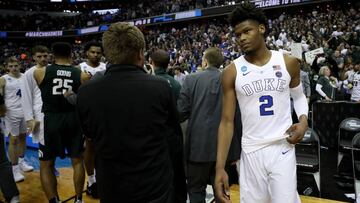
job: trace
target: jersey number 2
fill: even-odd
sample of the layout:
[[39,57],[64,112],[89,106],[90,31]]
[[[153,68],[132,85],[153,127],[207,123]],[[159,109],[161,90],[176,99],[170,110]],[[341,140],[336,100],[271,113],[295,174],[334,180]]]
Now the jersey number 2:
[[54,95],[61,95],[67,91],[73,90],[71,85],[73,82],[73,80],[68,79],[64,79],[56,78],[53,80],[53,84],[55,84],[55,86],[53,86],[52,93]]
[[264,95],[259,98],[259,102],[261,103],[260,108],[260,114],[261,116],[265,116],[274,115],[274,111],[270,109],[273,105],[273,98],[269,95]]

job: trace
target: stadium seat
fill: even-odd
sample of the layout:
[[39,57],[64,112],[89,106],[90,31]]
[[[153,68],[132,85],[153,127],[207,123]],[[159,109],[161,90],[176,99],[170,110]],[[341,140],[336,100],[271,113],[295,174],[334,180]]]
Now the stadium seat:
[[357,133],[353,139],[352,142],[352,161],[353,171],[353,175],[355,190],[355,196],[357,200],[360,200],[360,133]]
[[303,140],[297,144],[295,150],[296,150],[297,168],[298,173],[303,174],[310,174],[314,177],[319,193],[319,197],[320,195],[320,144],[320,140],[318,135],[312,128],[308,128],[308,129],[305,134]]
[[339,170],[340,166],[340,164],[345,154],[350,156],[351,151],[352,147],[351,143],[355,135],[360,132],[360,119],[358,118],[351,117],[351,118],[344,119],[340,124],[339,128],[338,139],[338,148],[337,165],[337,169],[338,173],[342,172]]

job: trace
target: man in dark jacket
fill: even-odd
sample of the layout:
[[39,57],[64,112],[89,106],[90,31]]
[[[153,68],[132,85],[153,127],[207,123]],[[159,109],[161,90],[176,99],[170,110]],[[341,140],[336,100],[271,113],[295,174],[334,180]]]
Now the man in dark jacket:
[[103,40],[104,53],[110,64],[103,78],[89,83],[83,86],[78,93],[77,102],[78,110],[84,133],[94,140],[95,146],[95,155],[97,178],[100,199],[102,203],[122,202],[133,203],[137,202],[172,203],[172,188],[173,172],[170,159],[167,138],[171,129],[180,128],[174,100],[169,83],[155,76],[148,75],[143,71],[145,42],[144,37],[139,29],[126,23],[115,23],[110,26],[108,31],[103,34]]
[[[217,48],[209,48],[204,53],[202,65],[205,69],[204,71],[187,76],[183,84],[177,104],[180,115],[182,121],[188,118],[188,123],[185,140],[185,157],[187,165],[187,180],[190,203],[201,203],[205,202],[206,191],[205,190],[209,181],[213,186],[215,174],[215,168],[217,141],[217,132],[221,118],[222,97],[221,78],[221,73],[218,69],[222,64],[224,59],[221,50]],[[239,159],[239,142],[233,141],[236,146],[230,149],[229,160],[234,161]],[[234,139],[238,137],[234,135]],[[238,151],[232,151],[236,149]]]
[[[181,127],[177,129],[169,129],[172,130],[168,133],[173,136],[169,136],[168,143],[169,141],[170,152],[172,163],[174,171],[174,203],[185,203],[187,198],[184,166],[183,151],[183,139]],[[158,50],[151,54],[150,58],[151,64],[153,67],[156,75],[168,82],[176,99],[178,98],[180,92],[181,86],[174,78],[166,73],[166,70],[168,66],[170,59],[169,55],[166,51],[162,50]]]

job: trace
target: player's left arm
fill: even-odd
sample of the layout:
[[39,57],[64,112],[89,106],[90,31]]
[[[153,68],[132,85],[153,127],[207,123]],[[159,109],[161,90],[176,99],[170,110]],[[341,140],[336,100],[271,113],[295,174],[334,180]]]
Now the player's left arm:
[[300,78],[300,65],[298,61],[295,57],[287,56],[289,55],[284,55],[286,67],[291,77],[291,80],[289,85],[290,89],[290,94],[293,99],[294,103],[294,108],[297,115],[299,119],[299,123],[293,124],[287,131],[290,135],[287,139],[289,143],[294,144],[298,143],[302,140],[306,131],[308,127],[308,121],[307,123],[308,115],[308,105],[306,97],[303,92],[302,86]]
[[81,84],[85,84],[84,83],[90,80],[91,76],[91,75],[84,72],[81,72],[80,78],[81,80]]

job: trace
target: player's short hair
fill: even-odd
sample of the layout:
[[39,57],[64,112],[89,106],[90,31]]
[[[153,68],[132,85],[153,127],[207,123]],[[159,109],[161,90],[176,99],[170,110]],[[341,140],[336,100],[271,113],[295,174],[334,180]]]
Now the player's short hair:
[[133,64],[135,59],[136,54],[141,50],[145,48],[145,39],[143,33],[136,27],[124,22],[119,22],[111,25],[108,30],[104,32],[102,39],[103,46],[105,55],[110,64]]
[[7,67],[9,63],[18,63],[20,66],[20,61],[14,56],[7,58],[4,63],[5,66]]
[[267,26],[267,19],[262,9],[257,6],[253,3],[247,0],[245,1],[244,1],[236,8],[229,14],[228,20],[231,26],[234,27],[240,23],[247,20],[253,20],[261,24],[265,25],[266,28]]
[[150,57],[153,62],[155,66],[163,69],[167,69],[170,59],[169,55],[165,50],[159,49],[155,51],[150,55]]
[[32,55],[35,55],[37,53],[48,53],[49,51],[47,47],[42,45],[38,45],[32,48]]
[[65,58],[71,57],[72,47],[69,43],[65,42],[56,42],[52,44],[52,51],[54,56],[57,57],[67,57]]
[[215,47],[212,47],[205,50],[203,58],[207,60],[208,66],[210,66],[218,68],[222,65],[224,61],[224,57],[221,50],[220,49]]
[[87,52],[92,46],[96,47],[100,47],[102,52],[103,52],[103,47],[101,43],[96,41],[89,41],[91,42],[86,43],[84,47],[84,51]]

